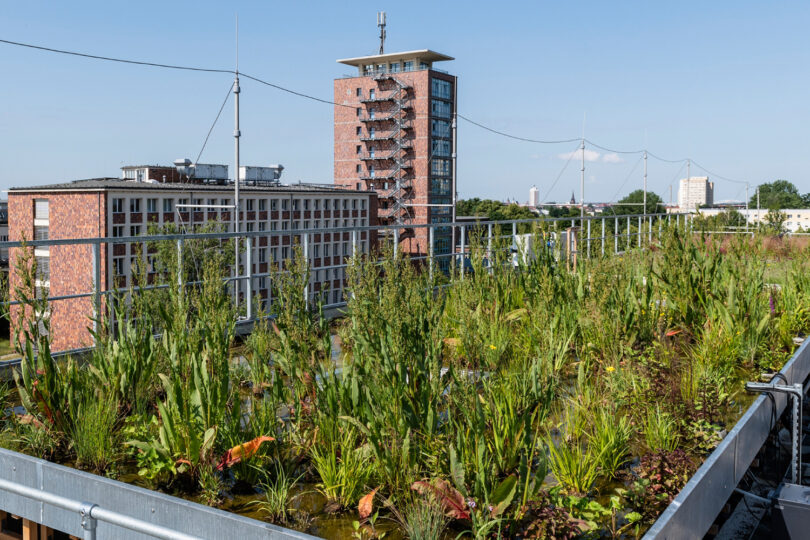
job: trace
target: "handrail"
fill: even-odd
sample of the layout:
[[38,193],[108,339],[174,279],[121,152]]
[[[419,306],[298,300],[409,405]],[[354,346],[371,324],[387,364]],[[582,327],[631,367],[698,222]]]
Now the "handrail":
[[148,537],[166,539],[188,540],[202,538],[264,538],[270,540],[313,540],[314,536],[165,494],[5,449],[0,449],[0,510],[63,533],[88,539],[101,538],[113,538],[117,540],[134,540]]
[[70,499],[41,490],[16,483],[0,479],[0,490],[41,502],[76,513],[80,517],[85,540],[95,540],[97,521],[102,521],[157,538],[168,540],[200,540],[200,537],[190,535],[115,512],[101,507],[96,504]]
[[[150,241],[156,241],[208,239],[224,239],[299,236],[306,234],[325,234],[357,231],[361,232],[394,229],[425,229],[438,226],[445,227],[478,226],[523,224],[586,221],[635,219],[642,218],[695,216],[689,213],[659,213],[655,214],[643,214],[560,217],[556,218],[548,217],[530,218],[511,220],[482,220],[458,222],[397,225],[381,225],[290,230],[280,231],[255,231],[200,233],[181,233],[133,236],[35,240],[26,241],[24,245],[28,247],[43,247],[63,245],[85,245],[113,243],[140,243]],[[0,249],[23,247],[22,241],[0,241]]]
[[[644,536],[644,540],[657,540],[681,538],[702,538],[709,529],[757,455],[773,428],[772,421],[781,415],[787,405],[787,397],[782,394],[774,394],[772,399],[760,394],[716,448],[706,459]],[[786,384],[804,383],[810,374],[810,340],[805,340],[779,373],[784,374]]]
[[[473,230],[486,237],[486,248],[489,253],[497,236],[496,228],[510,229],[514,244],[519,224],[531,225],[563,223],[563,228],[580,224],[582,247],[577,250],[554,243],[554,255],[591,257],[591,246],[597,247],[604,256],[609,248],[607,238],[613,238],[612,253],[617,254],[634,244],[640,248],[645,241],[653,242],[653,221],[658,218],[658,236],[662,231],[663,218],[689,226],[689,216],[681,214],[652,214],[615,217],[603,216],[548,217],[512,220],[486,220],[414,224],[409,222],[411,207],[422,206],[418,203],[406,204],[397,199],[391,207],[379,211],[382,219],[396,219],[396,223],[383,225],[329,228],[239,232],[183,233],[119,237],[35,240],[28,242],[0,242],[0,247],[20,248],[24,245],[31,248],[51,246],[82,245],[91,247],[89,285],[77,285],[72,290],[48,291],[47,303],[84,298],[92,299],[92,321],[96,321],[101,314],[102,300],[118,293],[121,286],[112,271],[103,269],[102,254],[112,246],[143,245],[155,242],[175,242],[177,253],[182,255],[186,241],[209,240],[245,239],[246,247],[244,269],[222,278],[223,283],[246,283],[250,289],[255,280],[279,275],[284,270],[269,266],[256,272],[250,254],[261,247],[258,239],[289,238],[289,242],[272,242],[268,239],[263,245],[293,245],[300,242],[304,258],[310,262],[313,271],[347,268],[350,263],[347,253],[321,257],[315,256],[311,245],[319,235],[331,235],[334,242],[345,242],[348,234],[354,252],[361,241],[366,243],[361,251],[371,250],[375,236],[393,239],[393,254],[398,254],[400,236],[404,233],[415,234],[418,230],[433,245],[434,233],[455,230],[468,237]],[[460,251],[448,245],[446,252],[428,248],[426,255],[419,257],[411,256],[412,260],[425,259],[429,266],[442,259],[461,264],[467,252],[464,239]],[[247,331],[255,320],[251,293],[245,297],[252,300],[235,299],[237,309],[245,308],[246,316],[238,322]],[[136,285],[130,282],[129,292],[136,293],[167,288],[169,283]],[[307,286],[303,292],[309,302],[316,302],[322,290]],[[323,306],[328,310],[344,307],[347,302],[340,296]],[[176,282],[188,287],[198,285],[183,278],[182,267],[178,266]],[[410,187],[407,180],[390,192],[395,198]],[[0,362],[0,369],[20,364],[20,357]],[[612,235],[606,236],[606,223],[612,220],[616,224]],[[0,302],[2,306],[21,305],[25,299]],[[108,287],[102,287],[102,272],[109,273]],[[602,221],[601,235],[596,228],[590,225],[593,220]],[[302,216],[319,210],[302,211]],[[81,351],[77,348],[67,351]]]

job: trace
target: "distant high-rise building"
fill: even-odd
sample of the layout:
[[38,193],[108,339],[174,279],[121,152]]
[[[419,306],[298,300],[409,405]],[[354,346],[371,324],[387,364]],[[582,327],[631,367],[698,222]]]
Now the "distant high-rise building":
[[539,204],[539,191],[536,186],[532,186],[529,191],[529,206],[533,207],[537,207]]
[[[334,80],[334,183],[354,189],[376,191],[379,199],[378,217],[381,224],[403,225],[399,235],[400,247],[407,253],[425,255],[428,251],[428,232],[426,228],[408,229],[408,224],[449,223],[454,219],[453,172],[454,131],[452,127],[456,104],[456,77],[433,68],[435,62],[454,60],[448,56],[427,49],[337,60],[356,69],[358,74]],[[449,254],[451,249],[451,228],[435,228],[433,254],[438,255]],[[449,258],[443,258],[438,263],[449,264]]]
[[678,206],[683,211],[693,211],[702,206],[713,204],[713,182],[709,182],[707,177],[691,177],[689,178],[681,179],[678,194]]

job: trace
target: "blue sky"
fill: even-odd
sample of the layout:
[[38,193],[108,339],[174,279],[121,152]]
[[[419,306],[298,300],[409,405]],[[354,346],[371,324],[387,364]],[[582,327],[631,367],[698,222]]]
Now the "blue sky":
[[[334,60],[377,52],[376,12],[388,12],[388,51],[430,48],[457,58],[440,66],[459,76],[459,113],[476,121],[524,137],[550,139],[580,137],[585,117],[585,136],[602,145],[619,149],[647,148],[667,159],[690,157],[717,174],[755,184],[781,177],[793,181],[803,193],[810,191],[806,152],[810,146],[810,70],[810,2],[365,2],[3,2],[0,18],[0,38],[90,53],[166,63],[223,68],[234,67],[234,14],[240,18],[240,69],[278,84],[330,100],[333,79],[351,71]],[[230,84],[229,75],[181,72],[106,63],[0,45],[0,189],[97,176],[117,176],[122,164],[167,163],[179,157],[195,158]],[[288,181],[332,182],[332,108],[242,80],[242,163],[257,165],[281,162]],[[579,200],[579,164],[577,156],[554,184],[575,144],[543,145],[514,141],[487,132],[462,120],[459,124],[459,191],[462,198],[475,196],[525,201],[533,183],[548,200],[567,200],[574,189]],[[637,155],[616,155],[589,147],[586,200],[610,200],[642,186],[642,168]],[[232,106],[229,102],[200,161],[232,164]],[[649,188],[668,200],[671,181],[684,176],[686,168],[649,159]],[[744,186],[716,179],[715,199],[744,198]]]

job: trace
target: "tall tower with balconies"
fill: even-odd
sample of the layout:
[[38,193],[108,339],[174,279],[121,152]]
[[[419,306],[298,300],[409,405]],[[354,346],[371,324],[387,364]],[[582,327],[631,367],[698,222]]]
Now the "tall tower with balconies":
[[[433,67],[434,62],[454,60],[448,56],[428,50],[418,50],[338,60],[342,64],[357,68],[357,74],[334,80],[334,179],[336,184],[356,189],[376,190],[379,199],[378,216],[380,224],[397,225],[399,247],[407,253],[418,256],[429,253],[430,234],[426,228],[409,228],[410,225],[453,222],[454,216],[454,126],[457,78]],[[433,233],[433,251],[439,266],[448,266],[452,244],[450,227],[435,227]]]

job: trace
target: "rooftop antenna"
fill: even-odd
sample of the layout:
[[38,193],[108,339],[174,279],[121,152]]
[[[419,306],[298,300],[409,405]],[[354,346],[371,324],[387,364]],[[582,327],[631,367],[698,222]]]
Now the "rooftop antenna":
[[382,11],[377,13],[377,25],[380,29],[380,46],[379,53],[380,55],[384,54],[384,43],[386,36],[386,29],[385,31],[386,23],[386,15],[384,11]]

